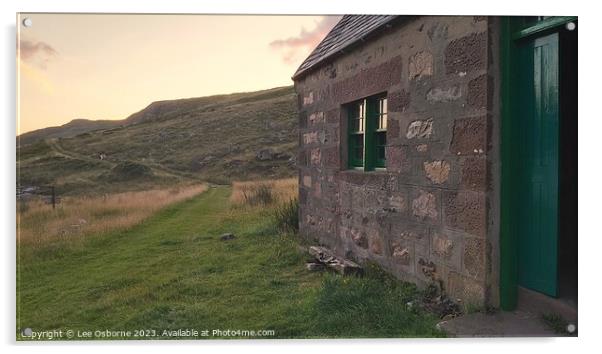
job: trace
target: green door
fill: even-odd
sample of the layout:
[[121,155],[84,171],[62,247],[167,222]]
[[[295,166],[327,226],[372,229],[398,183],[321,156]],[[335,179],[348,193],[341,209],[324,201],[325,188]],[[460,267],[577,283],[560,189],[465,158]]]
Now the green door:
[[524,39],[517,43],[516,67],[513,89],[516,104],[513,109],[518,127],[516,153],[520,161],[517,191],[519,204],[517,212],[518,274],[518,282],[521,286],[553,296],[557,296],[557,253],[558,231],[558,172],[559,120],[559,65],[558,34],[554,33],[543,37],[532,39]]

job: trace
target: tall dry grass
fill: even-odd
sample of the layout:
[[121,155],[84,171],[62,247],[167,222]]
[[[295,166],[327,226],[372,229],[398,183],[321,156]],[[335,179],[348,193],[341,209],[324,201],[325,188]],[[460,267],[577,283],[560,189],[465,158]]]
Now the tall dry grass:
[[106,232],[129,227],[139,223],[160,209],[172,204],[192,197],[199,194],[207,189],[206,185],[190,185],[162,189],[112,194],[96,197],[64,197],[53,211],[52,206],[38,200],[17,203],[17,242],[21,245],[29,245],[38,246],[46,244],[50,241],[57,241],[73,239],[79,239],[87,235]]
[[262,205],[279,204],[293,199],[297,199],[298,193],[298,182],[297,178],[289,178],[285,179],[253,181],[233,182],[232,186],[233,188],[230,200],[232,204],[236,206],[251,205]]

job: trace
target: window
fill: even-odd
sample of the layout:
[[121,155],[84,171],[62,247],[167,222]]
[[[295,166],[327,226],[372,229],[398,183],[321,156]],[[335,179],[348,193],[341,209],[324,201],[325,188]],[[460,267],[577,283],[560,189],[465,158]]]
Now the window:
[[350,121],[349,125],[350,129],[349,140],[350,143],[349,148],[349,157],[350,165],[354,167],[362,167],[364,163],[364,147],[365,113],[365,102],[363,101],[353,104],[350,108]]
[[348,159],[350,168],[361,169],[367,171],[386,167],[386,141],[387,119],[387,100],[386,96],[380,95],[366,98],[347,105],[347,109],[349,121],[348,128],[348,145],[349,151]]

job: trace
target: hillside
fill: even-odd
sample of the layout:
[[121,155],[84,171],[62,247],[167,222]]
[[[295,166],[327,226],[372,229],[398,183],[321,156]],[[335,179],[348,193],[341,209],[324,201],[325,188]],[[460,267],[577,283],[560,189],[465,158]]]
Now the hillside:
[[75,119],[61,126],[44,128],[22,134],[18,138],[18,143],[22,146],[28,145],[44,139],[73,137],[79,134],[95,130],[107,129],[120,126],[125,121],[119,120],[118,121],[112,120],[99,120]]
[[142,110],[121,121],[75,121],[60,127],[48,128],[22,135],[17,150],[18,181],[23,187],[53,184],[64,194],[90,193],[102,193],[115,190],[138,189],[148,185],[165,184],[190,180],[205,180],[217,183],[227,183],[233,180],[288,177],[294,175],[295,151],[297,144],[296,103],[292,86],[254,92],[155,102]]

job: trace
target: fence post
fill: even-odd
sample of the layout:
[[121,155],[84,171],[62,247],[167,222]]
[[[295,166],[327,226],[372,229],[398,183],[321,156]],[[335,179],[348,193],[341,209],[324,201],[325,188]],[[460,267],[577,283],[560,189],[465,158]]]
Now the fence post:
[[51,187],[51,197],[52,205],[53,209],[55,209],[56,203],[55,186],[53,184]]

